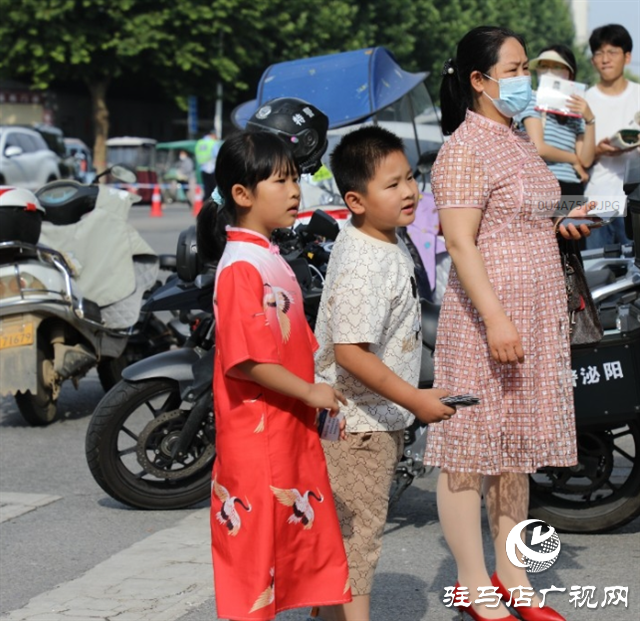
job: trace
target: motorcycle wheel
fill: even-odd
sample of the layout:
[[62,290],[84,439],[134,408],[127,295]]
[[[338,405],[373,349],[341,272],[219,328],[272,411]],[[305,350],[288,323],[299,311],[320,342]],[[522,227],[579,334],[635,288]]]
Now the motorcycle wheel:
[[45,377],[53,373],[52,355],[47,355],[44,343],[38,338],[37,347],[37,390],[35,395],[29,391],[15,394],[15,401],[22,416],[31,426],[47,426],[57,418],[57,405],[53,395],[53,389],[50,384],[45,381]]
[[578,430],[578,466],[570,468],[546,468],[530,476],[530,516],[545,521],[561,532],[582,533],[601,533],[617,529],[640,515],[640,462],[638,458],[638,447],[640,443],[640,424],[635,420],[618,429]]
[[215,455],[215,431],[212,402],[210,414],[204,421],[186,455],[175,459],[171,458],[171,451],[187,419],[188,412],[179,409],[181,398],[178,383],[168,379],[154,379],[137,383],[119,382],[98,404],[88,427],[86,441],[86,455],[89,467],[97,483],[114,499],[136,508],[160,510],[181,509],[210,498],[211,470]]

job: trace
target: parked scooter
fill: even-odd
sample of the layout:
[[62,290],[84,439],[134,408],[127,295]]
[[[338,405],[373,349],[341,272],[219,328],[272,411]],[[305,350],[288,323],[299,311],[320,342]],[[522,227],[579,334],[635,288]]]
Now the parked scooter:
[[[96,365],[104,388],[108,389],[120,379],[120,372],[128,363],[169,348],[176,340],[165,325],[151,313],[140,314],[141,301],[146,292],[155,286],[159,268],[158,257],[127,221],[128,210],[138,198],[125,191],[99,185],[83,185],[71,179],[48,183],[35,194],[18,188],[0,187],[0,395],[14,394],[21,415],[32,425],[47,425],[56,419],[56,404],[62,383],[69,378],[75,383]],[[100,175],[110,174],[127,183],[135,182],[135,175],[124,167],[115,166]],[[170,268],[170,260],[163,267]]]

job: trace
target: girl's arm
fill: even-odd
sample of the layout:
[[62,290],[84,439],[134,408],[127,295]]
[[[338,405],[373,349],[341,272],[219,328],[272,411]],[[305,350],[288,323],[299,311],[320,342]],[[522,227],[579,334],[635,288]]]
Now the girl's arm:
[[595,124],[585,126],[585,133],[577,136],[576,143],[576,152],[582,164],[585,168],[591,167],[595,160],[596,147],[595,142]]
[[333,412],[338,412],[340,402],[346,405],[346,399],[339,391],[324,383],[315,384],[307,382],[294,374],[281,365],[270,363],[258,363],[251,360],[247,360],[234,366],[250,379],[259,385],[284,395],[298,399],[313,408],[324,409],[329,409]]
[[507,316],[490,282],[482,256],[476,244],[476,238],[482,215],[482,209],[464,208],[440,209],[439,214],[447,249],[452,259],[462,286],[477,310],[486,327],[488,344],[492,357],[498,362],[523,362],[524,356],[520,337],[512,322]]
[[541,120],[537,118],[529,117],[524,120],[525,128],[529,136],[536,147],[539,155],[545,160],[549,162],[560,162],[572,164],[580,164],[580,161],[576,153],[565,151],[549,145],[544,140],[544,134]]
[[569,99],[569,109],[582,115],[585,123],[585,133],[578,135],[576,142],[576,152],[583,167],[588,168],[594,163],[596,153],[595,130],[595,117],[586,100],[580,96],[574,95]]
[[397,404],[413,413],[421,422],[428,423],[438,422],[451,416],[455,410],[441,403],[440,398],[448,395],[447,391],[435,389],[418,389],[401,378],[386,365],[370,350],[368,342],[355,344],[334,344],[336,362],[373,392],[392,402]]

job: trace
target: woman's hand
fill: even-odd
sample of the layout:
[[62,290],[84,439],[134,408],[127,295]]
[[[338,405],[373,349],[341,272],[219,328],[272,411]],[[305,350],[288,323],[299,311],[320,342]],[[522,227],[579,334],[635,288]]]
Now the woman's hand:
[[594,118],[594,115],[586,100],[582,97],[574,94],[575,95],[571,95],[568,101],[567,106],[571,111],[577,114],[580,114],[586,123],[590,123]]
[[346,405],[347,401],[343,394],[326,383],[320,383],[316,384],[309,384],[309,388],[308,393],[303,400],[305,404],[313,408],[320,409],[326,409],[330,410],[331,415],[335,415],[340,409],[340,403]]
[[[590,236],[591,231],[585,223],[576,228],[572,223],[567,226],[561,224],[558,227],[558,231],[566,240],[578,240],[584,237]],[[597,206],[597,204],[594,200],[589,203],[586,203],[570,211],[567,217],[570,218],[582,218],[589,217],[589,212]]]
[[506,315],[503,315],[492,321],[485,321],[487,340],[490,352],[494,360],[503,363],[520,363],[524,362],[524,353],[520,336],[514,324]]

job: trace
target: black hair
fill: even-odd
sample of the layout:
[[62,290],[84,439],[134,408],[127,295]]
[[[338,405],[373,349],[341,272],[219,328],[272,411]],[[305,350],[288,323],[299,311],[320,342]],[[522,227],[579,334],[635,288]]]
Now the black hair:
[[593,54],[604,45],[608,44],[612,46],[622,48],[624,53],[631,52],[633,45],[631,36],[624,26],[617,24],[610,24],[595,29],[591,34],[589,40],[590,49]]
[[577,73],[577,65],[575,57],[572,51],[568,46],[561,44],[557,44],[555,45],[551,45],[546,47],[541,50],[538,56],[542,54],[547,51],[553,51],[560,55],[570,66],[571,78],[573,80],[575,80]]
[[522,36],[506,28],[491,26],[480,26],[469,31],[460,41],[457,47],[456,58],[447,61],[442,72],[442,80],[440,92],[441,110],[441,122],[443,133],[450,136],[464,120],[467,109],[473,109],[474,98],[470,80],[471,73],[477,71],[487,75],[493,66],[498,62],[500,49],[505,41],[510,38],[515,38],[526,49],[526,45]]
[[343,198],[350,191],[357,191],[365,195],[368,183],[375,177],[377,167],[386,157],[395,152],[404,152],[404,146],[402,140],[395,134],[377,125],[368,125],[344,135],[332,153],[330,159],[331,169],[337,186]]
[[197,217],[197,239],[198,255],[203,262],[216,263],[222,255],[226,241],[226,226],[235,225],[237,207],[233,200],[231,190],[234,185],[239,184],[252,191],[262,182],[275,173],[298,176],[299,172],[290,147],[280,138],[274,134],[266,132],[240,132],[225,140],[217,156],[215,175],[218,191],[224,202],[222,206],[210,199],[206,200]]

